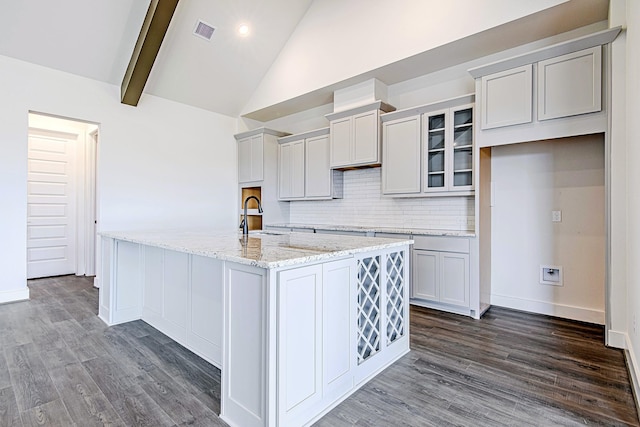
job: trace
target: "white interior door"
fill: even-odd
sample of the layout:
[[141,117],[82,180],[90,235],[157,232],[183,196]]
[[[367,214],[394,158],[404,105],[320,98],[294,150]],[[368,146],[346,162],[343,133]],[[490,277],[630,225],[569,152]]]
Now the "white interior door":
[[33,278],[72,274],[76,273],[76,147],[78,135],[76,134],[30,129],[28,146],[27,219],[27,278]]

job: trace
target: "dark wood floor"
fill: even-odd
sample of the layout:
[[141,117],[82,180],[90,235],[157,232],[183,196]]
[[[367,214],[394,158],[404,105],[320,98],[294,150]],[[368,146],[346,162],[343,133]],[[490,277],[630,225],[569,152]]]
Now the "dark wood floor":
[[[621,352],[602,346],[602,327],[494,308],[479,321],[425,309],[412,307],[411,352],[317,422],[318,426],[464,426],[639,425]],[[209,426],[226,425],[215,415],[219,412],[220,372],[143,322],[139,321],[108,328],[96,317],[98,293],[88,279],[69,276],[30,281],[31,301],[0,305],[0,426],[167,426],[180,425]]]

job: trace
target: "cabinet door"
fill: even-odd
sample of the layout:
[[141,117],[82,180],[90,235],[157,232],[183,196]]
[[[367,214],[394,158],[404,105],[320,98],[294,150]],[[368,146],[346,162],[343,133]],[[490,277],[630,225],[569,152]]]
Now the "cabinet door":
[[440,302],[469,308],[469,255],[465,254],[442,252],[440,260],[440,284],[439,297]]
[[291,169],[292,147],[291,143],[283,143],[278,146],[278,198],[284,200],[290,199],[292,195],[291,182],[292,171]]
[[413,279],[411,285],[411,297],[436,301],[439,299],[439,293],[440,273],[439,275],[440,263],[439,252],[419,250],[413,250],[412,265],[413,263]]
[[355,267],[353,258],[329,263],[323,265],[323,296],[322,300],[323,330],[322,351],[323,395],[325,399],[332,400],[342,395],[352,388],[354,379],[353,372],[355,361],[355,283],[352,279]]
[[244,138],[246,139],[239,140],[237,144],[238,154],[238,179],[239,183],[250,182],[252,178],[251,177],[251,164],[252,160],[251,151],[251,138]]
[[448,178],[450,191],[455,191],[472,190],[474,182],[473,167],[473,145],[474,141],[473,116],[473,106],[464,106],[456,109],[452,109],[450,114],[451,138],[451,149],[450,153],[451,167],[451,173]]
[[256,135],[238,141],[238,182],[240,183],[263,180],[263,135]]
[[279,424],[286,425],[303,425],[314,407],[322,398],[322,271],[322,265],[316,265],[278,272],[278,356],[279,362],[277,371],[279,386],[278,390]]
[[329,163],[329,135],[325,135],[306,139],[305,156],[305,197],[331,197],[331,178],[332,174]]
[[251,181],[259,181],[263,180],[263,172],[264,167],[263,152],[263,135],[257,135],[252,137],[251,138]]
[[353,145],[353,155],[352,164],[359,164],[380,163],[379,127],[378,110],[367,112],[353,116],[353,133],[352,137]]
[[383,123],[383,154],[382,175],[382,194],[407,194],[420,192],[421,172],[421,147],[420,116],[414,116]]
[[481,77],[482,119],[482,129],[488,129],[532,122],[532,64]]
[[278,148],[278,181],[279,199],[284,200],[304,198],[304,139],[300,140],[280,144]]
[[447,173],[450,168],[450,159],[451,153],[449,140],[451,131],[448,125],[449,115],[449,110],[444,110],[423,115],[424,137],[424,143],[423,147],[424,157],[423,161],[424,167],[424,177],[423,192],[443,192],[448,190],[450,185],[450,173]]
[[538,120],[544,120],[600,111],[601,107],[601,46],[591,48],[546,60],[538,63]]
[[352,117],[346,117],[341,119],[330,121],[330,154],[331,158],[330,165],[332,167],[338,167],[350,165],[352,158],[351,137],[352,133]]
[[291,172],[291,198],[304,198],[305,194],[305,141],[302,140],[291,142],[291,164],[290,168]]

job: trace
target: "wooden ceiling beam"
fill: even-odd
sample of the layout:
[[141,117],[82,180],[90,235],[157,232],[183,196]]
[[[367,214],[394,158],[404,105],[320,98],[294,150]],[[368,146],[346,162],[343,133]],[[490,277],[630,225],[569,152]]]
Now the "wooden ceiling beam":
[[150,4],[134,50],[121,85],[121,102],[128,105],[137,106],[166,33],[179,0],[152,0]]

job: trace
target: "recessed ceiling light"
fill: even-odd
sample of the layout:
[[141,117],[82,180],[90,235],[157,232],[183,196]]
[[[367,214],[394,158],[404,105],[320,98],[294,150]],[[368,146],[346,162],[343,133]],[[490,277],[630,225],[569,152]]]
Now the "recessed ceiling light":
[[238,31],[239,35],[244,37],[248,35],[249,33],[249,26],[246,24],[242,24],[238,27]]

